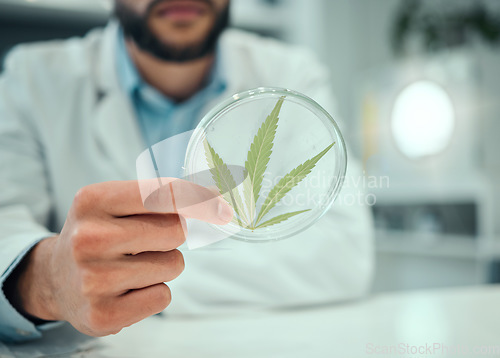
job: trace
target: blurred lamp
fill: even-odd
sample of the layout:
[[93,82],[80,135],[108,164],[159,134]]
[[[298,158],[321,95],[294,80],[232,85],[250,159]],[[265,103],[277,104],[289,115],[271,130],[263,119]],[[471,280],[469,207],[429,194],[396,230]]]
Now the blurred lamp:
[[417,81],[405,88],[397,97],[393,108],[391,124],[392,134],[398,148],[403,154],[412,159],[417,159],[438,154],[446,148],[451,140],[455,125],[455,119],[453,105],[449,96],[443,88],[434,82],[428,81]]

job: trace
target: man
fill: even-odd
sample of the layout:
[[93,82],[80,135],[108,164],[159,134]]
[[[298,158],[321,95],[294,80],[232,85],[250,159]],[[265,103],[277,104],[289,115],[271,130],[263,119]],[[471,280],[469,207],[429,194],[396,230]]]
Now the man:
[[[358,205],[337,205],[316,225],[294,238],[269,245],[251,245],[231,240],[220,243],[225,250],[206,250],[181,253],[177,249],[185,240],[183,226],[186,217],[218,224],[228,223],[233,215],[230,207],[220,199],[202,201],[203,210],[180,216],[176,212],[151,213],[143,207],[135,176],[135,159],[148,145],[193,128],[204,113],[221,100],[243,90],[263,86],[287,87],[307,94],[331,111],[331,94],[326,71],[305,51],[235,30],[223,31],[228,24],[229,0],[115,0],[116,19],[103,30],[96,30],[84,38],[19,47],[8,57],[0,88],[0,234],[0,336],[3,340],[20,341],[36,338],[55,321],[67,321],[83,333],[94,336],[109,335],[164,309],[172,301],[169,287],[176,293],[168,314],[213,314],[253,309],[317,304],[358,297],[367,291],[372,270],[371,229],[369,211]],[[203,197],[209,195],[207,189],[187,183],[186,191]],[[343,195],[352,194],[347,187]]]

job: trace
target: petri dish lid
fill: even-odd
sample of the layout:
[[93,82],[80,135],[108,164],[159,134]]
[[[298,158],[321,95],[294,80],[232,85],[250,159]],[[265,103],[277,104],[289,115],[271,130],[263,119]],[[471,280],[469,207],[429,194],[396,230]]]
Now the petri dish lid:
[[289,238],[310,227],[328,211],[341,189],[346,172],[347,160],[345,143],[338,125],[328,112],[312,99],[296,91],[279,88],[258,88],[236,94],[219,104],[204,117],[195,130],[189,142],[184,165],[185,177],[189,180],[201,185],[214,187],[234,209],[234,220],[226,226],[213,226],[231,238],[251,242],[264,242]]

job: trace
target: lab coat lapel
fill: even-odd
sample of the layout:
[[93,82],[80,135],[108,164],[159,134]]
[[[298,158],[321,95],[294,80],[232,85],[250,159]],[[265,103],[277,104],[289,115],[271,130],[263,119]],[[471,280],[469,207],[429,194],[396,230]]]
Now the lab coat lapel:
[[118,25],[112,21],[105,30],[96,63],[96,105],[93,116],[94,126],[94,135],[103,154],[109,162],[119,173],[119,177],[124,180],[135,179],[135,164],[137,158],[144,148],[140,130],[130,99],[121,89],[116,70],[116,46]]
[[125,96],[115,95],[107,95],[97,108],[94,117],[95,122],[94,129],[94,133],[97,141],[104,155],[111,165],[115,167],[119,173],[121,179],[126,180],[135,179],[135,166],[136,160],[143,149],[141,141],[140,132],[129,101]]

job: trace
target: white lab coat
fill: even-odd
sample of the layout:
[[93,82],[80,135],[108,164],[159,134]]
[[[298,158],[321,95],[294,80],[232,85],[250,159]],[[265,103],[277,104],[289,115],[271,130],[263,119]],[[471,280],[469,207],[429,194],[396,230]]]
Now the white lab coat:
[[[116,24],[112,23],[103,30],[95,30],[85,37],[17,47],[7,59],[5,71],[0,81],[0,273],[4,272],[17,256],[32,243],[61,229],[75,193],[82,187],[95,182],[136,179],[135,160],[145,148],[129,99],[120,88],[115,68]],[[359,205],[336,205],[313,227],[293,238],[271,244],[250,244],[228,239],[207,250],[185,251],[186,270],[179,278],[170,283],[174,299],[167,312],[174,315],[229,312],[235,310],[315,304],[354,298],[368,292],[373,266],[371,217],[367,208]],[[218,100],[243,90],[263,86],[285,87],[302,92],[315,99],[329,111],[333,109],[328,73],[307,51],[239,31],[226,31],[221,40],[222,58],[229,81],[227,91]],[[359,169],[350,157],[348,175],[358,175]],[[342,202],[342,195],[354,193],[354,188],[345,188],[338,202]],[[206,112],[214,105],[216,101],[206,105]]]

